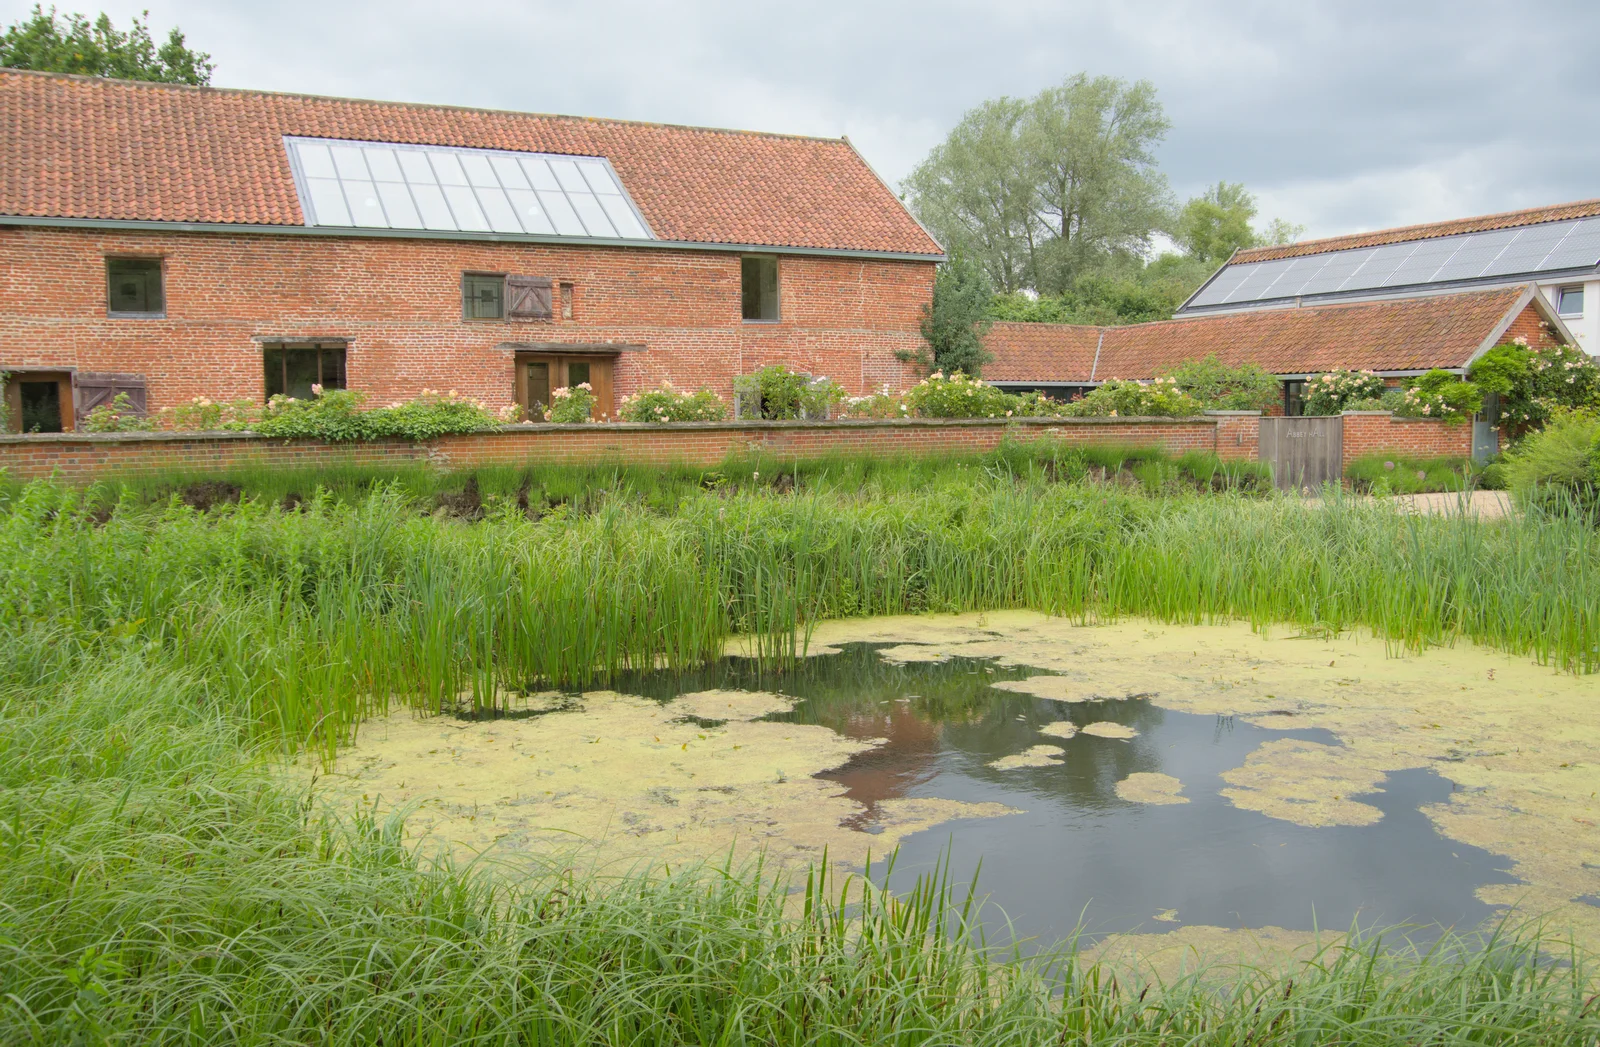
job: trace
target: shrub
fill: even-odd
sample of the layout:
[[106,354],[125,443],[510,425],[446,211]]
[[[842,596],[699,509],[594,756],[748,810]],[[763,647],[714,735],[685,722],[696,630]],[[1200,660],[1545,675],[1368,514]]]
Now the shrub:
[[161,427],[181,431],[217,431],[231,429],[252,428],[262,413],[262,406],[254,401],[242,399],[224,403],[216,402],[204,397],[197,397],[186,403],[161,409],[157,414],[158,423]]
[[235,423],[234,428],[247,429],[266,436],[288,439],[302,438],[332,441],[348,441],[368,438],[368,423],[359,408],[365,399],[364,394],[349,390],[322,390],[320,386],[314,386],[312,399],[298,399],[279,394],[270,398],[257,420]]
[[820,419],[828,417],[831,408],[843,401],[843,392],[828,379],[792,371],[781,365],[769,365],[752,374],[738,377],[734,381],[737,415],[741,417],[775,420]]
[[728,413],[726,402],[709,388],[703,388],[692,394],[679,391],[667,380],[657,389],[643,391],[622,399],[618,408],[618,415],[623,421],[639,423],[700,422],[723,421]]
[[1381,398],[1385,392],[1384,381],[1371,371],[1334,370],[1308,379],[1305,389],[1304,415],[1332,415],[1340,413],[1352,404]]
[[1175,380],[1178,386],[1209,410],[1256,410],[1267,412],[1280,402],[1283,388],[1277,377],[1255,364],[1248,362],[1232,367],[1213,354],[1201,359],[1187,361],[1166,372],[1166,376]]
[[1483,396],[1480,387],[1446,370],[1435,368],[1421,376],[1409,386],[1396,413],[1403,416],[1432,418],[1457,423],[1467,421],[1482,408]]
[[844,398],[841,405],[843,413],[849,418],[872,419],[882,419],[904,417],[909,413],[910,408],[904,399],[891,393],[888,384],[884,384],[878,391],[862,396]]
[[1544,429],[1529,434],[1503,456],[1506,480],[1513,491],[1536,502],[1547,504],[1569,499],[1591,506],[1597,504],[1596,492],[1600,490],[1600,413],[1592,411],[1560,411],[1552,416]]
[[127,392],[117,392],[109,404],[102,404],[89,411],[81,428],[88,433],[105,433],[139,431],[147,431],[155,428],[155,421],[136,411]]
[[496,415],[480,400],[458,396],[453,390],[443,394],[426,388],[420,396],[408,402],[397,402],[365,414],[366,438],[397,438],[424,440],[447,434],[479,432],[496,428],[503,423],[515,421],[522,410],[514,405]]
[[591,422],[595,400],[590,383],[579,383],[578,385],[560,387],[552,391],[552,402],[545,414],[545,420],[559,424],[574,424]]
[[905,393],[904,402],[916,416],[926,418],[992,418],[1013,416],[1017,406],[1015,398],[994,387],[969,377],[958,371],[946,376],[941,371],[936,371]]
[[1204,407],[1169,378],[1158,378],[1149,383],[1111,379],[1079,400],[1065,406],[1063,414],[1074,417],[1115,416],[1188,417],[1200,414]]
[[1530,429],[1541,428],[1558,411],[1600,408],[1600,368],[1586,352],[1570,346],[1530,348],[1524,339],[1519,338],[1489,350],[1469,369],[1469,377],[1485,391],[1498,394],[1502,428],[1515,438]]
[[1015,395],[1013,399],[1015,404],[1013,408],[1017,417],[1067,417],[1069,404],[1063,401],[1055,400],[1044,394],[1036,391],[1031,391]]

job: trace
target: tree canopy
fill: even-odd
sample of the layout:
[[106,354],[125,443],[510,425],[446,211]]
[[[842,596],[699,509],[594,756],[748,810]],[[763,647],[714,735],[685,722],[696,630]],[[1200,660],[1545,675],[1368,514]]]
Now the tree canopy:
[[1264,232],[1257,232],[1252,223],[1258,212],[1256,200],[1242,184],[1220,181],[1200,195],[1189,200],[1179,213],[1173,233],[1175,241],[1192,257],[1218,265],[1238,249],[1292,242],[1303,232],[1303,227],[1294,226],[1280,219],[1274,219]]
[[1166,180],[1156,169],[1153,151],[1169,127],[1152,84],[1079,74],[1026,100],[1005,97],[987,101],[966,113],[948,137],[909,175],[902,186],[916,215],[951,249],[972,256],[1003,293],[1029,288],[1052,294],[1068,289],[1078,276],[1118,254],[1143,254],[1172,206]]
[[104,12],[92,22],[83,14],[58,15],[54,7],[47,13],[37,4],[29,17],[10,25],[0,37],[0,66],[22,69],[193,85],[209,85],[213,66],[208,53],[191,50],[179,28],[170,29],[166,42],[157,47],[147,27],[148,11],[132,19],[128,31],[117,30]]
[[[1158,167],[1154,151],[1171,127],[1151,83],[1077,74],[1029,99],[1003,97],[986,101],[966,112],[950,133],[900,185],[911,209],[948,249],[974,260],[998,292],[988,311],[990,318],[1109,324],[1167,318],[1237,248],[1293,241],[1304,230],[1277,219],[1258,230],[1256,199],[1239,183],[1219,182],[1179,207]],[[1181,250],[1152,258],[1160,234]]]

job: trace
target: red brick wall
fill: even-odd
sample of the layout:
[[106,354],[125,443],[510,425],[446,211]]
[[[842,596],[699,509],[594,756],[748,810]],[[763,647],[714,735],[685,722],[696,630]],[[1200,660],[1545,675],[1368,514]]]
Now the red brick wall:
[[[655,426],[618,425],[526,426],[496,433],[444,437],[431,442],[387,441],[347,444],[273,440],[241,434],[153,434],[0,436],[0,468],[19,481],[54,476],[69,482],[86,482],[105,475],[219,471],[243,466],[316,467],[426,463],[445,468],[560,462],[616,461],[649,464],[683,463],[713,465],[733,453],[759,452],[812,459],[832,453],[933,454],[983,451],[997,446],[1008,432],[1024,438],[1046,435],[1070,442],[1158,446],[1173,454],[1217,449],[1218,420],[1207,419],[935,420],[720,423]],[[1245,445],[1254,456],[1254,440]]]
[[[772,362],[831,377],[853,395],[887,382],[898,392],[915,380],[895,352],[918,348],[920,308],[931,299],[932,263],[784,255],[780,260],[781,323],[753,324],[741,321],[739,254],[718,252],[377,238],[123,232],[8,227],[0,232],[0,367],[62,367],[146,375],[152,410],[204,395],[215,400],[264,397],[262,347],[251,338],[348,338],[348,384],[381,404],[432,388],[478,397],[498,408],[514,399],[512,354],[494,347],[503,342],[616,342],[646,345],[646,351],[622,353],[617,363],[617,397],[668,380],[691,389],[706,385],[729,397],[733,377]],[[574,319],[560,320],[559,290],[553,322],[461,320],[460,274],[470,270],[544,276],[575,285]],[[104,257],[118,254],[162,257],[166,303],[165,319],[108,319]]]
[[1398,418],[1387,412],[1350,412],[1342,415],[1343,430],[1342,463],[1346,469],[1355,458],[1380,453],[1420,458],[1439,457],[1470,457],[1472,450],[1472,423],[1466,422],[1453,424],[1433,419]]
[[1560,344],[1560,339],[1556,338],[1531,301],[1512,322],[1501,339],[1501,343],[1507,343],[1518,337],[1523,338],[1530,347],[1552,347]]
[[1208,416],[1216,422],[1215,450],[1219,457],[1226,459],[1254,460],[1258,458],[1261,414],[1254,412],[1208,412]]

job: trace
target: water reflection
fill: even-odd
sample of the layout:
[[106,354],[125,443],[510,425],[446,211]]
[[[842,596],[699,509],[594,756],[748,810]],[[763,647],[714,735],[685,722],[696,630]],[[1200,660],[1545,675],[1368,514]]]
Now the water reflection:
[[[1038,670],[969,659],[899,665],[885,662],[874,645],[856,644],[838,654],[811,658],[789,674],[761,674],[748,660],[730,659],[696,674],[649,674],[619,683],[619,689],[665,699],[699,689],[730,688],[774,691],[802,699],[792,712],[772,718],[823,725],[851,737],[885,742],[825,775],[864,807],[851,826],[871,833],[878,803],[891,798],[928,797],[1001,802],[1024,812],[1018,816],[958,822],[909,837],[901,846],[896,885],[930,870],[948,848],[957,879],[971,877],[982,859],[982,887],[1021,935],[1051,940],[1072,932],[1082,917],[1091,931],[1160,930],[1180,923],[1304,929],[1412,921],[1471,927],[1492,914],[1472,893],[1483,883],[1509,881],[1505,860],[1442,837],[1418,808],[1447,799],[1452,785],[1427,770],[1390,774],[1379,793],[1362,798],[1384,812],[1382,821],[1367,827],[1308,828],[1236,808],[1222,794],[1222,772],[1238,766],[1265,740],[1288,737],[1336,745],[1333,735],[1321,730],[1271,730],[1225,716],[1202,716],[1163,710],[1146,695],[1067,704],[993,687],[994,683],[1040,675]],[[1177,778],[1189,803],[1156,807],[1119,798],[1116,783],[1141,771]],[[992,764],[1045,743],[1063,751],[1046,765],[1003,769]],[[1133,729],[1130,739],[1100,737],[1082,729],[1107,722]]]

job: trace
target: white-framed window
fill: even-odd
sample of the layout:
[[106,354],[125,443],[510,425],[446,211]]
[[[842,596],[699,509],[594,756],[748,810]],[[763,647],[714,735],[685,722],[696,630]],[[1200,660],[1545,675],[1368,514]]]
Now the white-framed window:
[[1585,304],[1584,300],[1585,288],[1581,285],[1577,285],[1558,288],[1556,295],[1557,314],[1563,317],[1583,316]]

